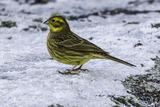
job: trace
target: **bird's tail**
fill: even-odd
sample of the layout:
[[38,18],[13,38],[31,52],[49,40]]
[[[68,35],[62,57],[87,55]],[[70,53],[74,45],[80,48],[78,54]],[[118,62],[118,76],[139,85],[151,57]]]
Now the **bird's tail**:
[[108,59],[121,63],[131,67],[136,67],[136,66],[132,64],[117,58],[112,56],[108,54],[105,54],[101,55],[103,54],[99,55],[101,54],[97,55],[99,54],[94,55],[98,58],[98,57],[104,59]]
[[106,59],[108,59],[121,63],[131,67],[136,67],[136,66],[132,64],[122,60],[112,56],[108,55],[104,57],[106,57]]

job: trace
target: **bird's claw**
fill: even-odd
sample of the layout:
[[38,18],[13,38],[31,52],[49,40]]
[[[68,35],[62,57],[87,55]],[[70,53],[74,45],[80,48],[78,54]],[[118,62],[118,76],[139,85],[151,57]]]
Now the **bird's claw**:
[[76,68],[78,69],[73,69],[73,71],[79,71],[77,70],[86,71],[90,71],[87,69],[80,69]]
[[66,72],[57,71],[61,74],[64,75],[80,75],[77,73],[71,73],[70,71]]

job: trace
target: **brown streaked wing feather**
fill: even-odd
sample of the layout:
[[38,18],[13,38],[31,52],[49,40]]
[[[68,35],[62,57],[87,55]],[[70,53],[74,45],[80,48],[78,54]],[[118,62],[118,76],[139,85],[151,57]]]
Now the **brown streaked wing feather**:
[[63,40],[65,41],[57,42],[58,46],[59,45],[67,48],[74,51],[78,51],[89,52],[100,52],[109,54],[109,53],[104,51],[99,47],[88,41],[80,37],[72,32],[68,35],[64,35],[67,36],[69,36],[69,39]]
[[83,40],[79,39],[71,38],[69,39],[68,39],[58,43],[59,45],[63,45],[65,47],[71,47],[79,45],[83,43]]

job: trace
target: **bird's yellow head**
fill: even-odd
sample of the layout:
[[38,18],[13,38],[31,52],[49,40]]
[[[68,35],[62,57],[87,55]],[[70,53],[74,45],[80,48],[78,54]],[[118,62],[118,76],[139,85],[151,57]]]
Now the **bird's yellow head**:
[[48,25],[51,32],[60,33],[71,31],[70,30],[69,26],[66,20],[61,16],[55,16],[51,17],[43,23]]

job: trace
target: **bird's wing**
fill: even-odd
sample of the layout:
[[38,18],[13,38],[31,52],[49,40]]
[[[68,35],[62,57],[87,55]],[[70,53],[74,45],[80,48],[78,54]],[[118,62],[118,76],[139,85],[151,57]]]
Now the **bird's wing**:
[[77,51],[90,52],[101,52],[109,54],[109,53],[104,51],[99,47],[88,41],[84,39],[73,33],[70,34],[71,37],[68,39],[66,39],[60,42],[57,42],[57,45],[62,46],[71,50]]

